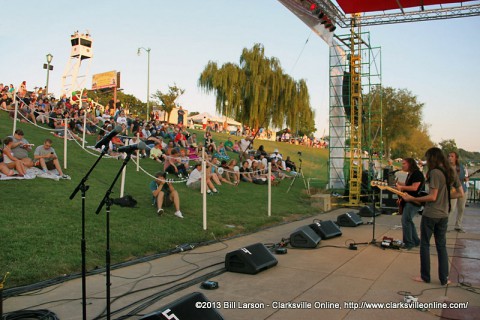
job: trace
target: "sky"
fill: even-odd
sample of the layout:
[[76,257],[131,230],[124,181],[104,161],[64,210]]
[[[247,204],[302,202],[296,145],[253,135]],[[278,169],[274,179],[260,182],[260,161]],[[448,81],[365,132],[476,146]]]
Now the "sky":
[[[49,91],[59,96],[61,89],[61,78],[69,59],[71,35],[75,30],[92,34],[94,56],[89,63],[83,63],[82,67],[85,71],[89,65],[87,88],[91,86],[91,75],[114,70],[121,72],[121,85],[125,93],[132,94],[143,101],[147,101],[147,55],[143,50],[139,57],[136,50],[140,47],[150,48],[150,92],[167,91],[169,85],[175,84],[186,91],[177,101],[190,111],[215,113],[215,95],[203,92],[197,85],[198,77],[209,60],[215,61],[220,65],[227,62],[238,63],[242,48],[252,48],[255,43],[263,44],[267,56],[278,57],[284,70],[296,80],[306,79],[309,90],[312,107],[315,111],[316,136],[328,135],[329,53],[327,44],[312,32],[302,21],[276,0],[184,0],[180,1],[152,0],[127,1],[123,0],[86,0],[79,2],[52,0],[22,0],[20,9],[18,1],[2,2],[2,12],[11,12],[0,19],[0,57],[0,82],[17,86],[25,79],[29,90],[46,84],[46,72],[43,68],[48,53],[52,54],[54,70],[50,74]],[[365,27],[362,31],[369,31],[371,44],[382,48],[382,85],[400,89],[408,89],[424,104],[423,121],[428,124],[431,138],[436,143],[446,139],[454,139],[458,147],[471,151],[480,151],[479,127],[480,111],[480,100],[477,95],[480,90],[480,65],[478,61],[480,49],[480,16],[467,18]],[[337,28],[336,34],[347,34],[348,30]]]

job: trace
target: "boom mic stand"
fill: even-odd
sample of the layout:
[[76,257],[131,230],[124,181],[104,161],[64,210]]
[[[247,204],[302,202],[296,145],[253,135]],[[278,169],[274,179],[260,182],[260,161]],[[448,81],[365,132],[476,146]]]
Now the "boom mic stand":
[[68,199],[73,200],[77,193],[81,190],[82,197],[82,201],[81,218],[82,222],[81,241],[81,252],[82,260],[81,264],[82,282],[82,319],[86,320],[86,270],[86,250],[85,227],[85,215],[86,197],[86,193],[89,187],[86,183],[90,174],[94,169],[102,158],[107,152],[108,148],[104,146],[102,149],[101,153],[95,162],[77,186]]
[[131,152],[126,152],[127,155],[124,160],[120,169],[115,177],[113,181],[99,205],[96,211],[96,215],[101,211],[104,205],[106,205],[106,302],[107,320],[111,320],[110,319],[111,314],[110,309],[111,304],[110,299],[110,285],[111,287],[110,278],[111,255],[110,248],[110,209],[113,201],[110,196],[115,185],[124,168],[127,164],[131,157]]

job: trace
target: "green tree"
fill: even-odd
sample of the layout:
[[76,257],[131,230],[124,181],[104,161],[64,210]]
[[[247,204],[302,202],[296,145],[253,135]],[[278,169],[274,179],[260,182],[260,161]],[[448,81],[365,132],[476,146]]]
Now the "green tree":
[[180,88],[175,84],[173,86],[169,86],[169,90],[168,93],[163,93],[159,90],[155,91],[157,92],[152,95],[152,98],[156,99],[161,109],[167,113],[167,122],[169,122],[170,116],[171,113],[174,108],[180,106],[174,101],[185,92],[185,90]]
[[[119,100],[123,108],[129,108],[130,114],[135,115],[142,117],[146,117],[146,104],[131,94],[127,94],[121,91],[117,91],[117,100]],[[96,91],[88,91],[87,96],[89,98],[103,106],[107,106],[110,100],[113,100],[113,90],[98,90]]]
[[441,148],[445,154],[447,154],[451,152],[458,152],[458,148],[454,139],[450,139],[446,140],[442,140],[441,142],[439,142],[440,149]]
[[409,136],[401,137],[392,143],[392,151],[391,158],[400,158],[411,157],[417,159],[421,159],[424,155],[426,150],[436,145],[432,142],[428,134],[428,126],[423,126],[419,129],[415,128],[410,131]]
[[221,114],[235,119],[254,128],[274,126],[279,127],[286,125],[294,132],[299,128],[308,133],[315,131],[314,124],[314,113],[310,106],[310,100],[305,80],[296,81],[283,72],[278,59],[274,57],[270,58],[265,56],[264,47],[260,44],[255,44],[252,49],[244,48],[240,57],[238,65],[234,63],[226,63],[219,67],[216,62],[209,61],[199,77],[198,84],[207,94],[213,92],[216,96],[216,110]]
[[[420,131],[428,135],[426,131],[422,129],[422,111],[425,104],[418,102],[417,97],[409,91],[405,89],[395,89],[391,87],[375,87],[366,97],[371,103],[372,128],[371,132],[378,132],[378,126],[382,125],[383,131],[383,143],[387,158],[391,158],[391,153],[402,153],[411,154],[413,149],[401,144],[400,141],[405,138],[410,139],[410,144],[416,144],[411,140],[411,136],[415,130]],[[396,151],[393,147],[398,147],[402,145],[401,150]],[[381,121],[378,121],[377,117],[381,117]]]

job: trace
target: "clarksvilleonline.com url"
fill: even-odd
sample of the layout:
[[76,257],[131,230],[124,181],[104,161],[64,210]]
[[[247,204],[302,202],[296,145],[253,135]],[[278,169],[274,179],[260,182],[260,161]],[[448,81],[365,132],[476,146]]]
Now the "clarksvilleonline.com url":
[[198,309],[208,309],[212,308],[221,309],[263,309],[267,308],[280,309],[338,309],[336,310],[347,309],[355,310],[364,309],[417,309],[421,310],[432,309],[467,309],[469,302],[418,302],[416,301],[408,303],[404,302],[373,302],[361,301],[357,302],[351,301],[340,302],[320,301],[274,301],[270,303],[260,302],[221,301],[208,301],[204,302],[196,302],[194,306]]
[[351,309],[355,310],[360,309],[468,309],[468,302],[412,302],[408,303],[402,302],[370,302],[363,301],[359,302],[344,302],[344,309]]

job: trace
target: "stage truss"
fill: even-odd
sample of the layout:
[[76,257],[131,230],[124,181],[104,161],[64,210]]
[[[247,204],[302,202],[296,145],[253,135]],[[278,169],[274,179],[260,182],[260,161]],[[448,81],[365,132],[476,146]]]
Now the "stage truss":
[[[480,16],[480,0],[456,1],[452,0],[284,0],[278,0],[330,46],[330,78],[329,129],[330,143],[329,166],[329,187],[334,190],[349,190],[349,205],[361,205],[362,186],[372,178],[372,164],[381,160],[384,152],[382,144],[382,125],[374,123],[379,117],[373,113],[381,112],[381,49],[371,47],[369,34],[362,34],[361,27],[368,26]],[[350,28],[350,35],[342,36],[333,35],[338,28]],[[349,73],[350,80],[346,91],[345,72]],[[372,109],[372,99],[379,99],[376,109]],[[364,182],[365,178],[364,170],[368,171],[368,179]],[[379,159],[372,159],[375,154]],[[375,90],[375,95],[370,93]]]

